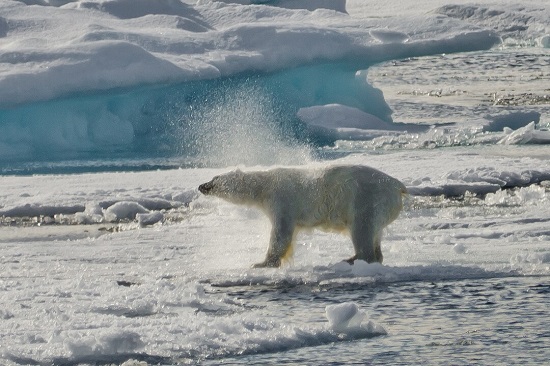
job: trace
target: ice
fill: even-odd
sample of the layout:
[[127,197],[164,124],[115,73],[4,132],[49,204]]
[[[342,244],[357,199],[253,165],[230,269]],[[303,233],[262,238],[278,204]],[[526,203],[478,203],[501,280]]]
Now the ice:
[[[269,124],[275,111],[279,132],[271,140],[292,145],[295,138],[305,141],[296,113],[299,109],[338,103],[370,114],[391,123],[391,113],[381,94],[370,86],[362,70],[379,61],[428,54],[489,48],[500,41],[497,33],[474,24],[439,15],[398,12],[389,19],[371,17],[368,12],[344,13],[343,2],[271,2],[249,5],[211,1],[192,2],[172,1],[153,2],[142,0],[129,6],[126,0],[97,1],[30,2],[6,1],[0,5],[3,20],[0,24],[2,55],[0,59],[0,159],[4,162],[67,158],[101,158],[115,154],[132,156],[137,150],[150,157],[179,154],[188,157],[202,155],[186,136],[198,136],[206,131],[196,111],[211,110],[224,103],[223,94],[234,95],[240,88],[253,89],[248,98],[263,111],[273,110],[258,119],[257,124]],[[249,164],[272,164],[255,151],[238,156],[259,156]],[[341,132],[346,136],[361,136],[365,131],[355,129]],[[263,139],[261,145],[268,146],[270,141]],[[251,134],[262,136],[262,129]],[[219,124],[235,123],[226,119]]]
[[[117,230],[93,232],[113,224],[97,222],[77,225],[48,225],[27,228],[19,226],[8,238],[6,227],[1,228],[3,279],[0,283],[3,320],[1,353],[3,361],[23,363],[85,363],[138,361],[153,364],[208,359],[217,360],[241,355],[284,354],[291,350],[365,339],[394,333],[393,326],[371,315],[380,301],[338,301],[338,295],[375,292],[393,284],[423,284],[441,281],[500,279],[524,273],[548,274],[547,191],[536,185],[505,194],[522,198],[506,205],[495,204],[489,199],[473,201],[469,206],[451,201],[415,201],[389,229],[382,242],[387,263],[380,265],[358,261],[352,266],[341,260],[350,256],[352,245],[346,236],[314,232],[298,236],[293,263],[282,269],[255,270],[248,267],[263,257],[269,234],[269,222],[260,214],[196,195],[196,185],[228,169],[208,169],[204,168],[132,173],[102,173],[78,175],[2,177],[3,190],[0,205],[7,207],[30,201],[45,206],[54,201],[70,206],[79,201],[90,218],[103,212],[98,202],[119,202],[120,208],[137,207],[126,202],[147,202],[156,198],[190,203],[166,209],[150,206],[151,214],[160,215],[163,209],[166,219],[152,226],[135,226]],[[413,157],[403,152],[383,155],[357,154],[337,162],[344,163],[366,162],[410,183],[413,176],[426,184],[437,184],[438,180],[465,177],[467,164],[478,178],[482,172],[521,171],[527,163],[537,169],[530,158],[495,158],[488,148],[477,153],[449,150],[418,150]],[[302,303],[284,297],[287,293],[308,298]],[[74,231],[63,240],[54,240],[68,228]],[[311,300],[311,296],[329,296],[331,301]],[[31,241],[24,236],[37,228]],[[540,160],[538,168],[542,170],[546,163]],[[489,166],[494,169],[476,169]]]
[[467,246],[462,243],[458,243],[453,246],[453,251],[458,254],[466,254],[468,250]]
[[28,204],[28,203],[21,206],[14,207],[6,210],[2,210],[1,213],[3,216],[12,217],[21,217],[26,216],[30,217],[37,216],[53,216],[57,214],[72,214],[85,210],[84,206],[80,205],[67,205],[55,206],[36,204]]
[[329,105],[307,107],[299,109],[297,115],[302,122],[306,123],[311,132],[317,135],[321,138],[337,140],[369,140],[381,136],[404,133],[408,131],[422,131],[427,129],[426,127],[411,125],[398,124],[385,121],[371,114],[362,111],[356,108],[338,104],[327,104]]
[[152,213],[137,213],[135,217],[137,221],[140,226],[144,226],[156,224],[164,219],[164,217],[163,213],[159,212],[154,212]]
[[539,112],[535,111],[521,111],[517,112],[504,112],[499,115],[490,117],[490,122],[483,127],[483,131],[488,131],[493,132],[507,130],[515,130],[520,129],[528,125],[532,122],[539,123],[541,116]]
[[387,333],[384,327],[369,320],[365,321],[366,315],[359,307],[356,303],[352,302],[333,305],[328,305],[325,310],[329,325],[333,331],[350,335],[355,335],[357,336],[362,333],[373,335],[386,335]]
[[526,126],[513,130],[508,128],[504,130],[507,135],[497,142],[500,144],[504,144],[508,145],[513,144],[544,144],[550,143],[550,131],[546,130],[536,129],[536,125],[533,121]]
[[528,264],[550,264],[550,252],[546,251],[541,253],[525,253],[519,254],[511,258],[511,263],[515,265]]
[[[162,220],[159,215],[163,210],[168,212],[191,207],[211,207],[210,201],[204,203],[204,198],[199,199],[197,188],[199,184],[228,169],[203,170],[190,180],[185,171],[172,173],[155,172],[131,173],[111,173],[59,176],[15,177],[3,177],[4,196],[0,197],[0,215],[12,218],[53,217],[61,214],[79,223],[100,223],[109,216],[107,221],[124,219],[133,220],[138,213],[152,213],[152,217],[144,216],[142,220],[146,218]],[[475,157],[449,152],[447,159],[437,159],[439,151],[424,151],[425,157],[411,165],[409,160],[418,155],[405,151],[391,153],[391,159],[368,155],[369,164],[399,178],[404,181],[410,194],[426,196],[462,196],[467,192],[482,195],[499,192],[503,188],[528,186],[550,180],[550,175],[545,160],[531,158],[515,159],[499,155],[489,146]],[[340,161],[346,164],[365,163],[360,156],[351,156]],[[532,186],[530,190],[542,193],[540,187]],[[64,187],[62,192],[55,189],[60,183]],[[144,189],[143,179],[149,181]],[[422,161],[429,161],[429,169]],[[449,166],[448,161],[453,161],[453,167]],[[526,199],[521,203],[526,203],[531,199]]]
[[[75,221],[80,224],[86,224],[99,223],[103,222],[104,218],[104,213],[102,209],[99,205],[92,202],[86,203],[84,211],[75,213]],[[37,216],[35,215],[29,215],[32,216]]]
[[448,16],[473,22],[498,30],[506,44],[517,44],[534,43],[545,47],[544,39],[548,36],[550,29],[544,15],[545,11],[534,11],[528,15],[520,13],[523,8],[520,4],[495,4],[487,5],[483,4],[451,5],[446,5],[441,7],[436,10],[437,13],[444,14]]
[[117,332],[102,334],[99,338],[88,336],[79,336],[75,334],[73,339],[66,339],[65,346],[69,353],[69,357],[74,359],[87,358],[93,356],[103,358],[104,356],[111,357],[118,354],[134,353],[142,349],[144,345],[140,338],[139,334],[132,332],[119,331]]
[[360,328],[362,322],[366,315],[360,311],[358,305],[355,303],[342,303],[344,304],[330,305],[326,307],[326,315],[329,322],[330,327],[335,331],[340,332],[344,332],[351,329],[352,330]]
[[[2,42],[12,51],[5,55],[13,67],[2,70],[1,89],[12,85],[10,92],[0,96],[4,104],[48,99],[74,91],[97,90],[155,82],[194,80],[232,74],[242,71],[279,69],[319,59],[330,60],[344,59],[348,54],[359,55],[373,52],[381,55],[385,52],[379,48],[370,50],[370,30],[344,14],[320,10],[311,12],[263,6],[247,6],[205,1],[196,5],[175,1],[152,2],[143,0],[129,7],[126,0],[106,1],[72,1],[60,6],[29,6],[13,1],[4,2],[3,11],[10,30]],[[417,29],[409,42],[428,45],[420,33],[425,32],[435,39],[440,38],[440,48],[453,47],[454,37],[463,31],[479,37],[479,46],[495,36],[472,26],[452,28],[459,23],[451,19],[442,27],[434,16],[423,30]],[[183,22],[202,25],[200,31],[177,28]],[[29,19],[42,25],[36,28],[24,22],[17,24],[11,19]],[[44,48],[39,39],[45,39],[52,47]],[[447,34],[443,37],[437,37],[434,32],[438,29]],[[409,32],[403,18],[402,32]],[[31,90],[25,85],[35,85]],[[330,25],[336,21],[338,26]]]
[[218,1],[226,3],[232,3],[244,5],[269,5],[293,9],[305,9],[309,10],[324,9],[329,9],[341,12],[346,12],[346,0],[203,0],[203,2],[212,1]]
[[548,203],[549,198],[544,187],[533,185],[534,186],[520,188],[514,191],[507,191],[503,190],[488,194],[485,199],[485,202],[490,205],[507,206],[534,205],[544,205]]
[[116,203],[109,207],[105,211],[105,219],[111,222],[118,221],[124,219],[129,219],[133,220],[137,214],[142,214],[149,213],[149,211],[137,202],[126,201],[122,201]]
[[408,188],[409,193],[415,195],[429,195],[462,196],[467,192],[483,196],[487,194],[498,192],[503,188],[509,188],[525,186],[542,182],[550,179],[549,173],[546,169],[539,165],[541,171],[535,168],[531,170],[519,170],[509,169],[504,166],[500,169],[496,169],[492,166],[482,166],[468,167],[464,169],[457,168],[443,174],[444,179],[442,183],[438,184],[430,179],[412,181]]
[[[0,215],[19,221],[35,221],[35,223],[51,224],[63,221],[84,224],[96,224],[105,222],[134,220],[139,213],[149,214],[137,219],[144,225],[149,225],[162,220],[163,210],[172,210],[182,207],[187,207],[198,195],[197,187],[201,180],[189,186],[183,185],[177,174],[171,177],[160,175],[157,180],[154,173],[144,174],[137,180],[131,172],[127,174],[101,175],[67,176],[63,178],[56,176],[20,177],[3,177],[4,192],[12,197],[0,199]],[[144,189],[140,181],[147,176],[153,178]],[[57,187],[61,178],[64,182],[62,193]],[[172,184],[169,189],[165,189],[164,182]],[[87,183],[80,181],[83,176]],[[205,180],[207,175],[199,175]]]

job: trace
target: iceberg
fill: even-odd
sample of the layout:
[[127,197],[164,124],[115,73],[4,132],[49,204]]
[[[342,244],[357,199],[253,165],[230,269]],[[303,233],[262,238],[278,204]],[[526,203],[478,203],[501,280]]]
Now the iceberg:
[[[194,5],[179,1],[155,1],[102,0],[96,1],[76,1],[48,2],[51,6],[32,6],[16,1],[5,1],[1,8],[8,34],[3,38],[2,69],[0,73],[0,99],[5,107],[38,100],[49,100],[79,92],[111,90],[116,88],[158,83],[173,83],[216,78],[246,72],[269,72],[306,64],[347,60],[365,68],[372,62],[393,58],[457,50],[482,49],[494,45],[499,39],[496,33],[452,19],[435,15],[422,19],[421,28],[417,26],[421,18],[408,17],[396,18],[389,21],[355,19],[343,13],[322,9],[312,11],[288,9],[265,5],[242,5],[211,1],[201,1]],[[398,47],[391,40],[388,45],[370,33],[380,28],[396,28],[402,33],[410,34],[408,41]]]
[[[247,94],[248,105],[241,113],[250,115],[250,108],[262,111],[257,123],[269,125],[270,139],[258,143],[275,140],[287,145],[308,140],[307,129],[297,114],[301,108],[338,104],[370,114],[391,125],[391,112],[381,92],[371,86],[362,71],[380,61],[426,55],[487,49],[501,42],[501,34],[490,27],[493,11],[479,11],[475,17],[466,17],[467,7],[444,8],[426,13],[396,11],[394,15],[382,18],[371,16],[367,10],[347,12],[346,1],[300,1],[128,0],[7,0],[0,4],[0,158],[3,165],[31,161],[120,157],[199,156],[212,144],[212,138],[204,135],[206,111],[234,107],[239,102],[225,96]],[[538,26],[536,33],[522,32],[523,37],[545,37],[544,19],[537,15],[531,28]],[[532,16],[538,7],[525,7],[520,14]],[[225,119],[220,124],[233,124],[239,121]],[[209,141],[207,145],[195,146],[200,139]],[[359,6],[356,2],[348,2],[354,10]],[[347,131],[352,136],[359,131]]]

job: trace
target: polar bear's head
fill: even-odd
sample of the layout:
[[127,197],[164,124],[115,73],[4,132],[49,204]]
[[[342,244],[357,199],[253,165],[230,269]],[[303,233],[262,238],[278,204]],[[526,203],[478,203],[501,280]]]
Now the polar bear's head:
[[234,203],[251,203],[256,195],[256,180],[251,178],[248,173],[245,173],[239,170],[235,170],[221,175],[216,176],[210,181],[200,185],[198,189],[201,193],[218,197]]

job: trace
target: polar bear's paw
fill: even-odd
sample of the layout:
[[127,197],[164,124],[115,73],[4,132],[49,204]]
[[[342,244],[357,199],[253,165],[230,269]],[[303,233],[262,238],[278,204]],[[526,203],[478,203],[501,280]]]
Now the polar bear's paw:
[[281,263],[281,260],[266,260],[266,261],[259,263],[254,264],[252,267],[253,268],[276,268],[280,267]]
[[355,255],[353,256],[348,259],[344,259],[343,261],[349,263],[347,264],[353,265],[356,259],[357,259],[357,255]]

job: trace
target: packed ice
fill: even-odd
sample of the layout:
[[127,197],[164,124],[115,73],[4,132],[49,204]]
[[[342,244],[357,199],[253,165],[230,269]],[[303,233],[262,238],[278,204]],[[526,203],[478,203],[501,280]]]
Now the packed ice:
[[[11,0],[2,3],[3,36],[0,40],[3,50],[0,73],[1,128],[0,149],[4,161],[34,160],[41,157],[80,156],[92,157],[139,150],[152,155],[181,152],[192,155],[187,142],[172,138],[174,134],[195,134],[201,127],[194,110],[212,107],[210,100],[222,105],[221,96],[242,85],[250,86],[250,72],[258,76],[251,81],[269,94],[275,94],[272,107],[278,111],[279,122],[296,134],[299,127],[298,108],[337,103],[359,109],[391,123],[391,115],[381,93],[368,84],[362,70],[377,62],[399,58],[448,52],[486,49],[500,42],[500,34],[489,27],[477,25],[487,18],[500,24],[508,22],[510,17],[498,17],[499,9],[487,11],[482,7],[458,7],[443,16],[425,3],[427,14],[402,11],[387,19],[369,15],[369,8],[357,14],[347,14],[340,5],[326,6],[328,2],[290,1],[247,6],[231,2],[209,1],[142,1],[138,3],[125,1],[54,1],[24,2]],[[534,4],[518,13],[518,21],[528,16],[532,24],[518,36],[538,39],[545,31],[546,23]],[[473,22],[461,20],[473,10],[479,10]],[[350,135],[363,133],[355,130]]]

